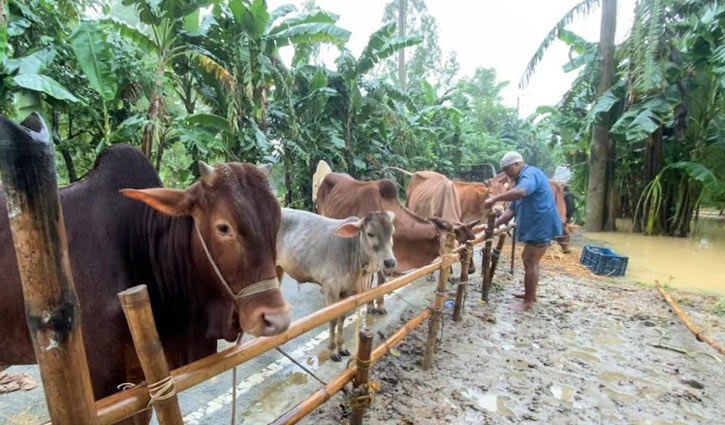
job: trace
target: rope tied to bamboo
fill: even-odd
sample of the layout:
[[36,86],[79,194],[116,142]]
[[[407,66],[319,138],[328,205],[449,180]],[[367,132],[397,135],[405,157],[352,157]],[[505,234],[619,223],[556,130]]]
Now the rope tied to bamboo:
[[366,409],[371,406],[375,398],[375,392],[380,386],[378,382],[370,381],[370,382],[359,384],[361,385],[354,389],[352,394],[350,397],[350,404],[352,409]]
[[151,407],[155,402],[168,399],[176,395],[176,390],[174,384],[173,377],[170,375],[165,378],[161,380],[154,383],[148,385],[148,390],[150,399],[146,407]]

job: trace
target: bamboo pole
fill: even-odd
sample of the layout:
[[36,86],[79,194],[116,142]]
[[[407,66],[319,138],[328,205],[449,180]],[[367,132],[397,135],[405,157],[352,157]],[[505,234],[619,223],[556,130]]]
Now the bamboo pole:
[[44,122],[38,114],[32,113],[19,125],[0,116],[0,170],[6,196],[7,208],[24,298],[26,320],[40,370],[49,413],[54,424],[97,424],[94,399],[81,328],[80,308],[71,273],[63,215],[58,195],[54,149]]
[[123,311],[126,317],[136,352],[143,370],[147,383],[151,383],[154,393],[152,405],[156,413],[160,425],[183,425],[183,421],[179,407],[178,400],[169,371],[168,365],[157,330],[153,315],[146,285],[139,285],[118,293]]
[[[492,242],[492,237],[487,236],[482,258],[482,273],[481,271],[482,279],[482,290],[481,299],[487,303],[491,284],[490,275],[490,266]],[[491,235],[495,222],[495,214],[489,214],[488,220],[487,235]]]
[[463,308],[466,296],[466,282],[460,282],[457,287],[456,295],[454,307],[453,318],[454,322],[460,322],[462,319]]
[[425,348],[425,352],[423,362],[423,370],[428,370],[432,365],[437,336],[440,329],[441,322],[442,308],[447,297],[447,285],[449,274],[449,267],[455,259],[455,253],[445,257],[439,273],[439,279],[434,300],[431,307],[431,317],[429,323],[429,332]]
[[[315,409],[331,398],[334,394],[341,390],[355,375],[357,368],[354,366],[347,369],[326,386],[320,389],[307,399],[303,401],[286,412],[274,421],[269,425],[290,425],[298,422]],[[430,316],[430,310],[426,309],[417,316],[412,319],[394,334],[373,351],[371,357],[371,364],[377,362],[380,358]]]
[[371,353],[372,349],[373,335],[369,330],[364,329],[359,332],[359,345],[356,357],[356,372],[353,382],[353,391],[351,401],[352,407],[351,412],[350,425],[362,425],[365,409],[372,403],[372,394],[368,386],[370,362]]
[[512,247],[511,251],[510,268],[510,274],[513,276],[514,272],[515,252],[517,239],[516,230],[514,227],[512,234]]
[[499,260],[502,251],[504,246],[506,237],[506,233],[499,234],[499,239],[497,245],[492,254],[490,273],[489,280],[492,283]]
[[655,280],[656,286],[659,291],[676,314],[685,324],[690,331],[694,334],[697,340],[708,344],[725,356],[725,347],[714,341],[706,335],[691,321],[687,315],[663,288],[659,280]]
[[[259,337],[245,343],[236,345],[179,368],[171,372],[177,392],[183,391],[260,355],[343,314],[369,302],[380,296],[390,293],[440,268],[443,260],[439,259],[415,271],[390,281],[383,285],[357,295],[346,298],[294,322],[290,326],[285,332],[271,337]],[[110,425],[129,417],[145,409],[149,399],[147,384],[142,384],[130,389],[117,393],[96,402],[99,420],[102,425]]]
[[471,240],[466,243],[466,244],[464,249],[461,254],[463,257],[461,264],[460,282],[468,282],[469,278],[469,270],[471,263],[474,250],[474,246]]

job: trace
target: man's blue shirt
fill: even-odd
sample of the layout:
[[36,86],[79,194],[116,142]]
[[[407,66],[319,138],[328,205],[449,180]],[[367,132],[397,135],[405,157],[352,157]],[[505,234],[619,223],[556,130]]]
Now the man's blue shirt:
[[516,229],[518,240],[525,242],[549,242],[562,234],[562,226],[561,219],[556,208],[554,197],[546,175],[536,167],[525,165],[521,170],[516,182],[516,188],[524,189],[526,193],[525,197],[511,203],[510,208],[515,211],[517,225]]

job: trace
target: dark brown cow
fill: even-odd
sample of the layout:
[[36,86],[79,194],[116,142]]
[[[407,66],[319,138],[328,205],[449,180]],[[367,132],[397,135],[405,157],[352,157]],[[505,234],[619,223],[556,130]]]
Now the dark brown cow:
[[[265,174],[252,165],[237,163],[201,167],[202,180],[184,190],[163,189],[157,173],[140,151],[129,146],[115,145],[99,155],[93,170],[82,180],[60,190],[72,273],[81,308],[81,322],[95,397],[101,398],[116,392],[119,383],[140,381],[142,376],[117,295],[119,291],[142,283],[148,286],[156,324],[171,366],[175,368],[216,352],[217,339],[234,340],[241,331],[259,335],[274,335],[287,329],[289,323],[288,306],[279,289],[276,277],[276,238],[281,218],[281,208],[271,192]],[[0,269],[0,333],[3,342],[0,348],[0,364],[35,364],[34,351],[26,323],[20,280],[3,193],[0,197]],[[25,130],[6,120],[0,119],[0,138],[16,137]],[[148,422],[148,412],[127,420],[125,424]],[[220,274],[215,273],[211,261],[217,265]]]
[[468,222],[479,219],[485,222],[488,216],[492,211],[498,215],[502,214],[505,208],[504,203],[497,203],[490,209],[485,208],[484,201],[490,196],[494,196],[502,193],[509,189],[509,181],[505,173],[499,173],[498,175],[483,182],[468,182],[457,180],[452,182],[458,195],[461,211],[461,221]]

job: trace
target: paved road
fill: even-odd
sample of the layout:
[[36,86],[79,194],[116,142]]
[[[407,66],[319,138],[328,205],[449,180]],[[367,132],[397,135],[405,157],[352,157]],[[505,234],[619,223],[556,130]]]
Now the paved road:
[[[237,402],[237,424],[263,424],[272,420],[313,393],[322,385],[274,349],[238,367]],[[232,373],[229,371],[178,395],[186,425],[228,424],[231,416],[232,388]],[[282,349],[314,371],[316,375],[326,382],[343,370],[346,362],[336,363],[329,360],[329,354],[326,350],[329,326],[325,324],[285,344]],[[423,278],[397,291],[397,295],[386,296],[387,316],[367,316],[368,327],[376,334],[374,346],[381,341],[376,331],[384,329],[390,323],[400,324],[400,314],[414,304],[419,311],[432,301],[435,283]],[[42,389],[38,388],[27,392],[17,392],[0,396],[0,424],[24,425],[41,423],[49,420]],[[300,284],[286,276],[282,285],[284,295],[293,307],[292,314],[294,320],[314,312],[324,306],[321,288],[314,284]],[[356,322],[352,316],[346,320],[346,345],[352,353],[355,347],[353,336],[355,332]],[[15,366],[8,369],[9,373],[28,373],[40,382],[37,366]],[[219,341],[219,349],[229,346],[225,341]]]

